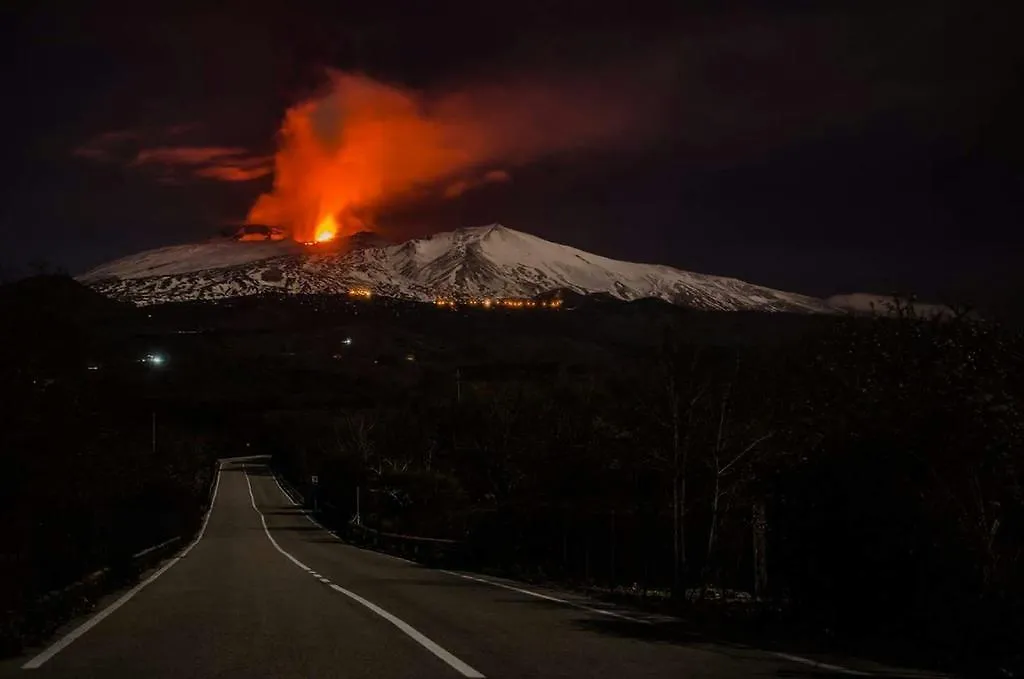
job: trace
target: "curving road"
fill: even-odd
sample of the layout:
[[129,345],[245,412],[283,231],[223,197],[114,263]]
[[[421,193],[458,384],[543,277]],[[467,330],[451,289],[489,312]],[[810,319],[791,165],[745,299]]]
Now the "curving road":
[[103,602],[96,615],[68,626],[46,646],[0,666],[0,674],[74,678],[103,677],[343,678],[569,677],[581,678],[815,676],[837,672],[860,674],[846,667],[817,664],[811,660],[665,634],[665,627],[678,623],[605,608],[603,604],[506,582],[429,569],[397,558],[346,545],[315,524],[290,501],[261,463],[224,463],[210,513],[198,540],[132,589]]

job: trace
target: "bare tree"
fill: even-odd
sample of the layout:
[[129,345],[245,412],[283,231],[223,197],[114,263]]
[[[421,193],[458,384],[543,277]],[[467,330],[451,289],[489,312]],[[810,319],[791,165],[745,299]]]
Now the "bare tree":
[[717,407],[717,423],[708,461],[712,477],[712,487],[707,545],[702,576],[702,589],[707,587],[719,535],[723,501],[728,495],[733,494],[742,482],[742,463],[750,462],[752,453],[764,442],[774,436],[774,431],[759,432],[753,413],[747,413],[745,421],[739,422],[732,418],[733,395],[740,373],[740,361],[737,356],[732,376],[723,385]]
[[340,432],[336,427],[336,435],[339,448],[348,448],[358,453],[367,465],[374,454],[375,449],[372,437],[372,433],[376,425],[376,418],[369,413],[349,413],[343,418]]
[[697,371],[701,356],[700,348],[689,348],[688,352],[683,349],[674,333],[671,329],[666,335],[663,347],[663,367],[666,375],[665,392],[668,409],[667,423],[670,436],[669,464],[672,482],[671,501],[673,553],[672,584],[672,597],[685,598],[685,591],[687,562],[685,525],[687,494],[687,473],[696,406],[707,392],[708,384],[699,379]]

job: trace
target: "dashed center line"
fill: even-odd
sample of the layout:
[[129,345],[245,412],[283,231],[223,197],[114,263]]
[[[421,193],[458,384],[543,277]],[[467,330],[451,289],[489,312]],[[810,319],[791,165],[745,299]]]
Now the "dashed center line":
[[248,473],[245,469],[245,476],[253,508],[260,517],[265,534],[275,549],[304,571],[312,575],[335,591],[359,603],[386,620],[465,677],[476,679],[483,679],[484,675],[446,650],[410,625],[372,602],[351,591],[331,582],[282,548],[270,533],[265,516],[257,507]]
[[[512,591],[529,596],[561,604],[605,616],[613,617],[631,622],[643,624],[653,624],[652,620],[635,617],[609,610],[591,607],[565,599],[522,588],[496,581],[459,572],[437,569],[448,575]],[[818,661],[805,657],[769,650],[770,655],[786,660],[837,673],[855,676],[873,676],[873,673]],[[282,485],[275,474],[273,476],[275,483],[288,502],[294,506],[299,505]],[[302,513],[314,525],[340,540],[339,536],[322,525],[307,513]],[[382,552],[371,552],[409,563],[415,563],[404,558]],[[332,587],[337,587],[323,578],[324,583]]]

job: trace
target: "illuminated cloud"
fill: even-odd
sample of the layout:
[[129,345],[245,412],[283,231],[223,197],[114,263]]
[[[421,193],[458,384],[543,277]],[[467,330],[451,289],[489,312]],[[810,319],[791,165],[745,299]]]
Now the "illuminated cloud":
[[188,176],[231,182],[251,181],[268,175],[273,171],[273,157],[255,155],[240,147],[176,145],[163,145],[145,148],[139,148],[145,139],[176,137],[199,128],[194,124],[177,125],[158,131],[123,130],[106,132],[98,135],[73,151],[74,156],[96,162],[121,164],[132,167],[153,167],[160,170],[155,180],[163,184],[179,184]]
[[273,170],[273,162],[271,157],[250,155],[246,149],[235,147],[204,147],[182,146],[180,147],[160,147],[140,150],[132,164],[137,166],[150,164],[168,167],[183,167],[195,176],[231,182],[250,181],[270,174]]
[[139,134],[136,130],[127,129],[104,132],[91,139],[84,144],[76,148],[72,152],[74,156],[98,162],[118,162],[125,146],[132,143],[138,138]]
[[509,173],[503,170],[490,170],[478,178],[462,179],[458,180],[448,185],[443,192],[444,197],[449,198],[455,198],[470,190],[474,189],[486,184],[497,183],[503,183],[511,181],[511,177]]
[[222,147],[156,147],[158,148],[144,149],[140,150],[136,156],[134,163],[138,165],[150,163],[173,165],[201,165],[218,161],[225,158],[237,157],[246,153],[245,149]]

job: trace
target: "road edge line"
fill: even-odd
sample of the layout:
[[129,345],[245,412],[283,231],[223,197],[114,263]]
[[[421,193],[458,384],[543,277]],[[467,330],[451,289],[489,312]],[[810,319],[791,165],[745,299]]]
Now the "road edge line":
[[[612,611],[594,608],[555,597],[468,575],[442,569],[433,569],[452,576],[459,577],[525,594],[531,596],[559,603],[579,609],[642,624],[649,624],[649,621],[629,616]],[[314,525],[337,539],[342,540],[335,532],[328,529],[321,524],[304,510],[303,515]],[[293,506],[297,504],[278,479],[276,474],[272,470],[271,474],[279,490]],[[360,549],[392,558],[410,564],[416,565],[416,563],[408,559],[376,550],[367,550],[356,545],[352,545]]]
[[[517,592],[542,599],[566,605],[571,607],[626,620],[630,622],[652,625],[652,621],[639,618],[635,618],[613,611],[599,609],[590,607],[567,600],[499,582],[463,573],[441,569],[436,570],[449,575],[500,588]],[[766,653],[782,659],[837,673],[855,676],[875,676],[874,673],[819,661],[796,655],[775,651],[769,651],[752,646],[742,645],[746,648]],[[713,643],[722,643],[710,638],[704,637]]]
[[221,464],[218,465],[211,502],[204,517],[200,530],[196,538],[180,552],[150,576],[126,592],[111,604],[91,617],[22,665],[22,669],[27,670],[37,669],[72,643],[117,610],[143,589],[181,560],[197,545],[204,535],[211,515],[216,502],[221,474]]
[[[652,624],[652,621],[633,617],[613,611],[590,607],[567,600],[480,577],[444,569],[431,569],[448,575],[512,591],[575,608],[640,624]],[[779,658],[833,672],[855,676],[875,676],[874,673],[817,661],[805,657],[749,646],[750,650],[764,652]],[[349,545],[358,549],[385,556],[413,565],[421,565],[413,561],[391,554],[354,545]],[[299,505],[281,484],[276,473],[271,470],[271,475],[276,485],[286,500],[294,506]],[[304,510],[303,515],[315,526],[346,544],[344,540],[333,531],[326,528]],[[309,570],[300,562],[295,562],[304,569]],[[337,586],[330,584],[332,588]]]
[[259,516],[265,533],[274,548],[298,567],[335,591],[355,601],[393,625],[417,643],[465,677],[472,679],[484,679],[484,675],[458,658],[412,626],[374,603],[351,591],[331,582],[282,548],[270,532],[263,512],[257,507],[247,469],[243,467],[252,506]]
[[286,491],[280,482],[276,473],[271,468],[271,475],[280,491],[285,497],[290,504],[294,506],[298,506],[298,502],[293,499],[291,495]]
[[[314,518],[307,510],[303,509],[302,514],[312,524],[338,540],[343,544],[377,555],[383,556],[412,565],[419,565],[418,563],[406,558],[385,552],[366,548],[358,545],[354,545],[348,542],[334,531],[326,527]],[[289,503],[294,506],[298,506],[300,504],[294,500],[289,492],[284,488],[275,472],[271,469],[271,475],[279,489]]]
[[775,651],[770,651],[771,655],[790,661],[837,673],[858,676],[874,676],[872,672],[863,671],[832,664],[816,661],[812,659],[801,656]]
[[[613,611],[594,608],[556,597],[476,576],[443,569],[432,569],[448,575],[512,591],[575,608],[640,624],[652,624],[652,621],[633,617]],[[800,656],[774,651],[767,651],[753,647],[748,647],[752,650],[760,650],[782,659],[838,673],[856,676],[874,676],[873,673],[817,661]],[[272,471],[271,475],[276,485],[286,500],[294,506],[298,505],[277,478],[277,474]],[[344,541],[333,531],[326,528],[303,510],[303,515],[315,526],[339,540]],[[352,545],[358,549],[385,556],[414,565],[419,565],[412,561],[387,553]],[[301,562],[296,562],[301,567],[309,571]],[[338,586],[329,584],[333,588]]]
[[635,617],[609,610],[596,608],[564,599],[480,577],[459,572],[442,569],[437,569],[440,573],[508,590],[564,605],[570,607],[602,615],[618,618],[630,622],[642,624],[651,624],[651,621]]

